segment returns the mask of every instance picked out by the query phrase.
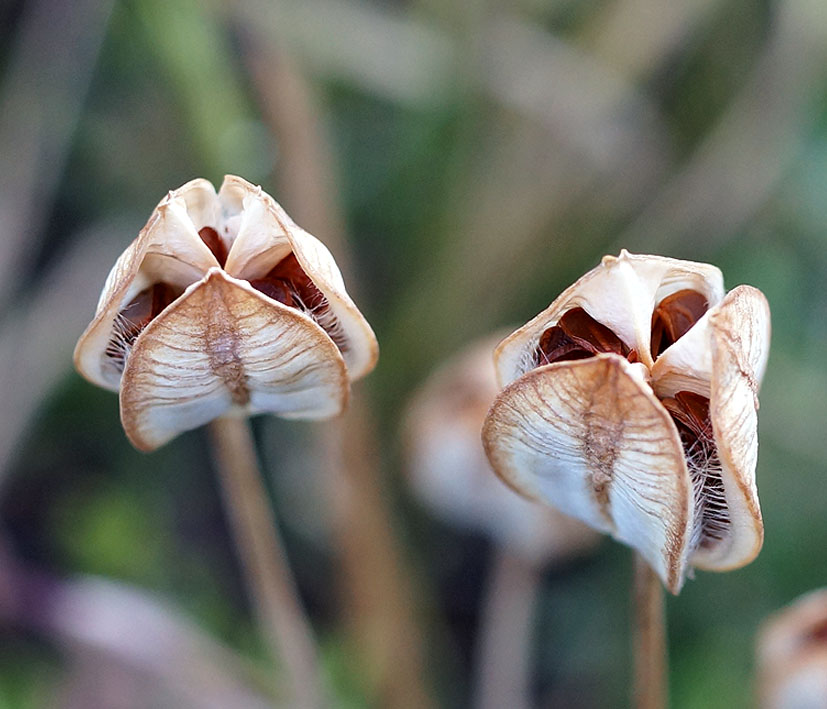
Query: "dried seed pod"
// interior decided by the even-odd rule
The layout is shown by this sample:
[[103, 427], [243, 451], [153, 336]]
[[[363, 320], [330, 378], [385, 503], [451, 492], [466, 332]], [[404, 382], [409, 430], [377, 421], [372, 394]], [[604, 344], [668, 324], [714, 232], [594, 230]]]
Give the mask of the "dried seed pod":
[[75, 368], [93, 383], [120, 392], [122, 423], [131, 441], [141, 450], [152, 450], [177, 435], [227, 413], [270, 412], [293, 418], [324, 418], [339, 413], [346, 403], [350, 381], [367, 374], [374, 366], [379, 352], [373, 332], [346, 292], [340, 272], [328, 250], [317, 239], [298, 227], [269, 195], [239, 177], [227, 176], [217, 194], [210, 182], [198, 178], [169, 193], [155, 209], [145, 227], [117, 261], [105, 283], [94, 318], [75, 348]]
[[827, 589], [819, 589], [803, 596], [789, 606], [773, 615], [762, 625], [757, 642], [757, 666], [760, 700], [760, 706], [766, 709], [827, 708]]
[[507, 488], [492, 472], [479, 439], [479, 430], [498, 388], [490, 352], [501, 336], [474, 343], [450, 359], [428, 378], [412, 400], [405, 422], [410, 481], [414, 490], [430, 511], [457, 527], [486, 535], [530, 564], [539, 564], [572, 557], [595, 546], [600, 537], [582, 523], [545, 506], [526, 500]]
[[486, 450], [496, 472], [520, 493], [549, 503], [638, 550], [674, 594], [680, 590], [690, 566], [721, 571], [748, 564], [761, 549], [763, 529], [755, 482], [757, 454], [757, 394], [769, 350], [769, 309], [763, 294], [750, 286], [740, 286], [725, 296], [721, 274], [714, 266], [622, 251], [619, 257], [608, 257], [559, 296], [546, 310], [501, 342], [494, 352], [501, 392], [492, 406], [482, 432]]

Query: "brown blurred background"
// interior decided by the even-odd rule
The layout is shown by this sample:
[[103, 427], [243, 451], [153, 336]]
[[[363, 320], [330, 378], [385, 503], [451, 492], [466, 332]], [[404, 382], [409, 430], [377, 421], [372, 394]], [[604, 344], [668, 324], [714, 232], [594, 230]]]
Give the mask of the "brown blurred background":
[[[221, 3], [190, 0], [4, 0], [0, 7], [0, 651], [0, 707], [266, 707], [265, 653], [253, 627], [202, 431], [188, 433], [149, 457], [132, 450], [119, 425], [117, 396], [93, 388], [71, 370], [71, 347], [89, 320], [108, 269], [166, 192], [199, 175], [218, 183], [226, 172], [260, 183], [306, 228], [330, 245], [383, 349], [377, 370], [357, 387], [354, 411], [332, 427], [260, 418], [253, 425], [299, 585], [319, 640], [327, 683], [337, 706], [468, 706], [485, 582], [494, 554], [492, 541], [439, 520], [409, 492], [401, 427], [407, 400], [441, 361], [476, 338], [533, 316], [602, 256], [624, 249], [713, 262], [722, 268], [728, 287], [747, 282], [765, 291], [773, 312], [773, 348], [761, 398], [758, 483], [766, 527], [765, 549], [751, 566], [730, 574], [699, 573], [669, 605], [672, 705], [678, 709], [752, 706], [755, 629], [766, 614], [827, 579], [827, 288], [827, 9], [817, 0], [742, 2], [738, 0], [520, 0], [510, 3], [476, 1], [254, 0]], [[627, 700], [630, 552], [607, 541], [591, 556], [543, 570], [531, 638], [531, 694], [538, 707], [622, 707]]]

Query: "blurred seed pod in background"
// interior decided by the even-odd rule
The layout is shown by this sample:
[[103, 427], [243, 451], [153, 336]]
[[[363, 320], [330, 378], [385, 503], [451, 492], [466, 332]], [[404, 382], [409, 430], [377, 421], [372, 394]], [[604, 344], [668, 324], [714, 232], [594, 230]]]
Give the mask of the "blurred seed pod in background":
[[526, 499], [508, 488], [491, 470], [480, 440], [480, 430], [486, 414], [498, 390], [492, 358], [492, 351], [505, 332], [476, 342], [454, 356], [433, 373], [419, 390], [409, 406], [405, 427], [409, 481], [418, 498], [430, 512], [453, 526], [489, 537], [498, 545], [534, 564], [540, 565], [566, 559], [593, 548], [600, 537], [582, 523], [552, 509]]
[[531, 688], [534, 609], [539, 593], [544, 568], [593, 551], [601, 537], [586, 525], [551, 508], [529, 501], [506, 486], [493, 472], [483, 450], [480, 431], [487, 412], [498, 390], [491, 352], [504, 333], [471, 344], [440, 367], [418, 390], [408, 410], [405, 427], [409, 480], [416, 495], [430, 512], [456, 528], [484, 535], [493, 541], [495, 550], [480, 615], [478, 631], [473, 704], [481, 709], [493, 709], [506, 706], [516, 709], [532, 706]]
[[764, 709], [827, 709], [827, 589], [819, 589], [806, 594], [768, 618], [759, 631], [757, 643], [757, 666], [760, 706]]

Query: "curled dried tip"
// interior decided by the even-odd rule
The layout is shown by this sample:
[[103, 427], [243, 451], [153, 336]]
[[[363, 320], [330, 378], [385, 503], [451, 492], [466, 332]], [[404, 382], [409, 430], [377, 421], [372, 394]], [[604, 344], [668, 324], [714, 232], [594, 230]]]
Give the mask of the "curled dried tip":
[[678, 593], [691, 566], [721, 571], [748, 564], [761, 548], [763, 529], [755, 482], [757, 451], [756, 394], [765, 368], [769, 344], [769, 308], [761, 292], [744, 285], [725, 295], [719, 270], [711, 265], [622, 252], [619, 257], [607, 257], [556, 299], [546, 310], [501, 342], [494, 352], [498, 378], [505, 387], [491, 406], [482, 435], [494, 470], [518, 491], [554, 505], [638, 550], [672, 592]]
[[793, 707], [827, 707], [827, 588], [808, 593], [766, 620], [759, 631], [757, 642], [757, 674], [761, 708], [766, 709], [779, 709]]
[[483, 450], [479, 434], [486, 413], [498, 390], [490, 353], [500, 335], [474, 342], [452, 357], [430, 376], [415, 394], [405, 418], [405, 435], [409, 480], [414, 491], [430, 511], [456, 527], [484, 534], [531, 564], [545, 563], [572, 557], [593, 548], [600, 537], [582, 523], [545, 506], [529, 501], [506, 487], [493, 473]]
[[320, 241], [298, 227], [269, 195], [239, 177], [227, 176], [218, 193], [207, 180], [195, 179], [164, 197], [134, 242], [122, 254], [108, 276], [93, 320], [76, 345], [75, 365], [92, 382], [120, 392], [122, 421], [131, 440], [140, 448], [149, 451], [177, 434], [229, 412], [250, 413], [268, 412], [295, 418], [319, 418], [337, 414], [346, 402], [350, 382], [368, 373], [374, 366], [379, 352], [374, 333], [347, 293], [334, 259]]

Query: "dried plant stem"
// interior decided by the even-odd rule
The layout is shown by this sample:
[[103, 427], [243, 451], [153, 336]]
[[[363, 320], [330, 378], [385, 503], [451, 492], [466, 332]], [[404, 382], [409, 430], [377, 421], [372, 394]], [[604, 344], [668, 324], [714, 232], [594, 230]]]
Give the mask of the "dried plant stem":
[[417, 618], [416, 595], [411, 586], [411, 575], [394, 532], [386, 489], [378, 459], [375, 432], [364, 397], [354, 391], [347, 412], [326, 428], [328, 453], [331, 457], [331, 476], [334, 519], [348, 623], [356, 640], [362, 667], [375, 696], [374, 704], [391, 709], [425, 709], [436, 706], [428, 688], [423, 637]]
[[532, 623], [539, 587], [540, 575], [537, 566], [503, 548], [496, 554], [489, 578], [485, 601], [480, 622], [480, 637], [478, 648], [474, 705], [479, 709], [495, 709], [503, 707], [514, 709], [526, 709], [532, 705], [530, 695], [531, 637]]
[[[416, 617], [415, 593], [410, 589], [411, 574], [394, 530], [370, 409], [363, 395], [354, 390], [347, 413], [317, 430], [329, 457], [329, 482], [336, 542], [341, 566], [344, 611], [356, 643], [361, 666], [378, 704], [389, 708], [414, 706], [420, 709], [435, 706], [426, 683], [424, 641]], [[322, 238], [336, 256], [348, 283], [358, 290], [358, 279], [353, 278], [343, 218], [336, 197], [334, 157], [324, 135], [312, 89], [296, 61], [260, 32], [262, 28], [243, 21], [239, 25], [246, 64], [257, 89], [263, 114], [284, 149], [280, 155], [278, 177], [282, 202], [301, 225]]]
[[291, 684], [292, 706], [307, 708], [322, 706], [322, 695], [315, 646], [311, 629], [302, 609], [295, 584], [292, 578], [272, 507], [258, 467], [252, 435], [247, 421], [239, 418], [219, 418], [210, 425], [217, 466], [227, 509], [248, 587], [261, 630], [264, 634], [276, 659], [282, 663]]
[[635, 554], [634, 603], [634, 683], [633, 706], [639, 709], [662, 709], [667, 706], [668, 689], [667, 684], [666, 632], [663, 593], [661, 582], [648, 564], [639, 554]]

